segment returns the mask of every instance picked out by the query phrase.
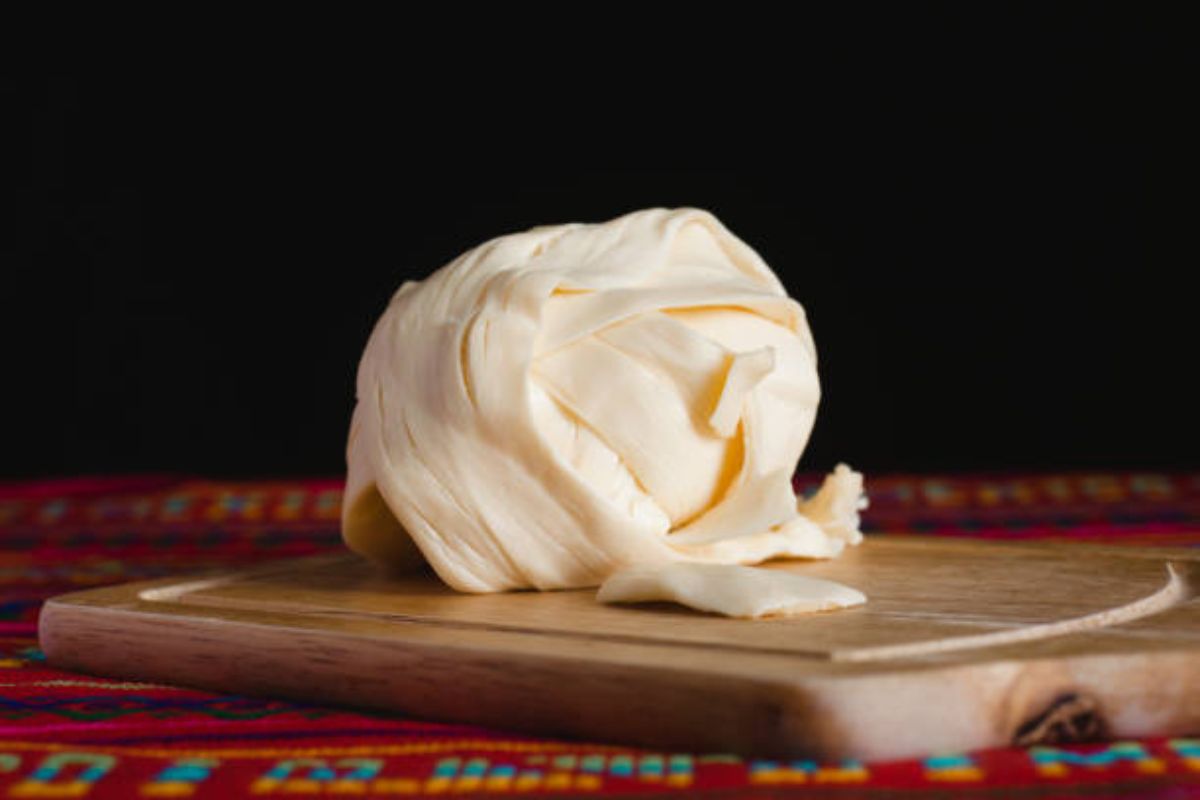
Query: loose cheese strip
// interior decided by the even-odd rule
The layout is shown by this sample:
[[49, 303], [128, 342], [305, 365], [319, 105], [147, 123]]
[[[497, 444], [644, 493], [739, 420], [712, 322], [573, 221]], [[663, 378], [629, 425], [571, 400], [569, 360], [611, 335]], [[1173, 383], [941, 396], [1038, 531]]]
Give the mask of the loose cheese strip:
[[771, 569], [719, 564], [678, 563], [660, 567], [632, 567], [616, 572], [602, 584], [596, 598], [603, 603], [673, 602], [701, 611], [742, 618], [757, 618], [795, 615], [839, 609], [864, 604], [867, 599], [861, 592], [839, 583]]

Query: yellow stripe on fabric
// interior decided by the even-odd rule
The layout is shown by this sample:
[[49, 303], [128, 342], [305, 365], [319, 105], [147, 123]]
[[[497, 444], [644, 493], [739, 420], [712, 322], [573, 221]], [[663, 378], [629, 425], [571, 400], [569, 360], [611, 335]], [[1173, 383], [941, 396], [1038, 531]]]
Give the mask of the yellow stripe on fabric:
[[29, 687], [44, 687], [55, 688], [59, 687], [92, 688], [120, 690], [137, 689], [171, 689], [177, 691], [183, 691], [178, 687], [172, 687], [158, 684], [135, 682], [124, 682], [118, 683], [110, 682], [58, 679], [32, 682], [10, 682], [0, 683], [0, 688]]
[[[466, 750], [514, 753], [546, 753], [579, 751], [579, 744], [481, 740], [459, 740], [423, 743], [370, 745], [329, 746], [286, 748], [230, 748], [172, 749], [129, 746], [88, 746], [33, 742], [0, 741], [0, 749], [13, 751], [52, 752], [68, 751], [155, 758], [212, 758], [225, 759], [292, 758], [334, 756], [390, 756], [419, 755]], [[629, 753], [630, 749], [614, 746], [587, 745], [588, 752]]]

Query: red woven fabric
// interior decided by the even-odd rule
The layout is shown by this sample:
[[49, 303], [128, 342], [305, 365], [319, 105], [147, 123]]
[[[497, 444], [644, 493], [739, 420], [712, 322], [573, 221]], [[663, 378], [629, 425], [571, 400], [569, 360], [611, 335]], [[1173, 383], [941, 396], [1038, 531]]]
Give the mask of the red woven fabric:
[[[893, 763], [776, 762], [716, 754], [646, 752], [609, 744], [545, 740], [476, 728], [102, 679], [46, 669], [36, 643], [36, 617], [42, 600], [63, 591], [191, 570], [310, 554], [336, 549], [341, 482], [330, 480], [226, 483], [144, 476], [0, 485], [0, 791], [11, 797], [90, 797], [392, 796], [421, 793], [695, 794], [708, 791], [759, 796], [794, 793], [1006, 792], [1054, 795], [1106, 792], [1200, 797], [1200, 738], [1160, 738], [1064, 748], [1007, 749]], [[867, 527], [878, 535], [924, 534], [1008, 538], [1065, 538], [1155, 545], [1200, 546], [1200, 475], [1109, 474], [958, 477], [895, 476], [871, 480]]]

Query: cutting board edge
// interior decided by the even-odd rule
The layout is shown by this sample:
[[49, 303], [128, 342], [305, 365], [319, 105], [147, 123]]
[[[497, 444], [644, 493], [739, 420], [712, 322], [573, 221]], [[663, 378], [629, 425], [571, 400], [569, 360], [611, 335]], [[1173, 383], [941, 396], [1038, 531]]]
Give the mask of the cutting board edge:
[[[1047, 714], [1065, 697], [1080, 694], [1075, 673], [1122, 671], [1148, 686], [1176, 686], [1178, 698], [1200, 696], [1200, 647], [1145, 653], [1111, 653], [979, 663], [921, 663], [904, 673], [908, 703], [897, 704], [888, 678], [877, 675], [797, 675], [788, 680], [693, 669], [668, 669], [576, 657], [508, 654], [498, 663], [495, 653], [443, 643], [375, 643], [373, 652], [354, 649], [373, 646], [370, 639], [346, 633], [306, 631], [298, 649], [287, 626], [257, 623], [254, 642], [233, 643], [216, 635], [229, 623], [216, 617], [182, 620], [169, 614], [155, 615], [136, 605], [123, 609], [83, 603], [69, 595], [48, 602], [39, 621], [39, 635], [50, 666], [122, 679], [190, 686], [215, 691], [390, 711], [452, 722], [479, 724], [575, 739], [624, 741], [644, 746], [732, 752], [772, 757], [824, 759], [915, 757], [934, 750], [975, 749], [1010, 745], [1017, 731]], [[1187, 717], [1187, 705], [1166, 700], [1183, 712], [1153, 725], [1125, 726], [1110, 732], [1118, 736], [1187, 734], [1200, 730], [1200, 708]], [[121, 639], [148, 625], [168, 658], [162, 664], [134, 647], [121, 647]], [[361, 676], [381, 687], [374, 703], [340, 690]], [[290, 669], [307, 670], [295, 689], [270, 682]], [[918, 737], [925, 745], [914, 751], [904, 745], [919, 724], [935, 726]], [[660, 724], [629, 734], [627, 713]], [[345, 668], [357, 655], [361, 674]], [[910, 709], [922, 708], [924, 723], [915, 721]], [[212, 654], [222, 648], [231, 670]], [[624, 688], [639, 685], [638, 697], [630, 698]], [[463, 693], [464, 685], [476, 685], [476, 697]], [[1106, 698], [1099, 697], [1101, 719]]]
[[[616, 740], [647, 746], [695, 749], [697, 729], [714, 733], [727, 730], [764, 731], [792, 718], [798, 687], [781, 682], [700, 671], [667, 671], [634, 665], [559, 656], [508, 657], [496, 664], [495, 654], [472, 647], [422, 643], [386, 647], [389, 672], [406, 677], [385, 686], [400, 695], [372, 694], [377, 702], [362, 702], [362, 696], [342, 696], [340, 689], [353, 681], [329, 655], [340, 646], [381, 643], [341, 632], [323, 636], [326, 657], [302, 663], [287, 658], [277, 667], [222, 670], [211, 655], [214, 643], [203, 629], [220, 630], [222, 619], [192, 619], [182, 626], [172, 615], [155, 615], [135, 608], [119, 609], [83, 604], [64, 598], [47, 602], [39, 621], [39, 638], [50, 667], [117, 679], [185, 686], [210, 691], [400, 713], [449, 722], [484, 725], [537, 734], [593, 741]], [[647, 735], [630, 737], [625, 725], [628, 713], [666, 722], [681, 715], [651, 713], [665, 702], [682, 709], [696, 708], [734, 692], [753, 694], [753, 702], [735, 702], [727, 708], [743, 715], [732, 723], [679, 731], [645, 731]], [[608, 696], [606, 702], [591, 702], [588, 709], [570, 709], [581, 681], [536, 674], [578, 670], [585, 665], [591, 674], [582, 681]], [[121, 645], [121, 635], [148, 623], [154, 625], [160, 651], [149, 656]], [[464, 673], [485, 672], [493, 679], [479, 684], [476, 697], [490, 700], [493, 706], [482, 709], [465, 696], [446, 713], [446, 692], [462, 695]], [[264, 684], [263, 676], [278, 676], [297, 665], [320, 671], [323, 679], [300, 683], [301, 689]], [[630, 674], [659, 685], [630, 704], [620, 702]], [[800, 728], [808, 731], [801, 752], [818, 756], [834, 752], [833, 746], [811, 740], [816, 727]], [[223, 641], [226, 660], [254, 656], [255, 645]], [[755, 751], [779, 753], [777, 736], [755, 743]], [[588, 723], [596, 711], [607, 712], [615, 730]], [[256, 632], [267, 635], [288, 633], [287, 627], [259, 623]], [[713, 751], [747, 751], [720, 739], [708, 746]], [[535, 694], [546, 687], [563, 695], [536, 702]], [[520, 676], [506, 691], [489, 691], [486, 687]], [[419, 682], [412, 679], [411, 665], [427, 661]], [[566, 711], [556, 721], [545, 713], [552, 704]], [[439, 696], [433, 706], [422, 703], [430, 691]], [[637, 711], [648, 695], [656, 708]], [[103, 647], [79, 647], [90, 639]], [[170, 663], [158, 661], [167, 650]], [[271, 653], [269, 638], [264, 651]]]

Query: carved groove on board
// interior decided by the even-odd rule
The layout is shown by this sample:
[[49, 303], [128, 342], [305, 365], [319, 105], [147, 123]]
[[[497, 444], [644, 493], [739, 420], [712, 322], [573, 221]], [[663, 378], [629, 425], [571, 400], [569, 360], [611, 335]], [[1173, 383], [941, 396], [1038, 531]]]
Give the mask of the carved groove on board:
[[1189, 584], [1173, 563], [1166, 563], [1167, 579], [1165, 584], [1156, 592], [1127, 604], [1074, 618], [985, 633], [917, 642], [833, 651], [831, 657], [833, 661], [854, 662], [884, 661], [926, 656], [949, 652], [1007, 645], [1040, 640], [1127, 623], [1165, 611], [1191, 599], [1193, 593]]
[[[1043, 640], [1075, 633], [1112, 627], [1154, 615], [1188, 601], [1194, 596], [1194, 577], [1188, 575], [1192, 565], [1167, 562], [1167, 580], [1157, 591], [1129, 603], [1078, 617], [1003, 629], [991, 632], [888, 645], [832, 650], [781, 649], [705, 642], [706, 647], [746, 653], [776, 654], [827, 661], [850, 663], [880, 662]], [[403, 613], [336, 610], [286, 603], [248, 608], [242, 603], [207, 597], [191, 597], [194, 593], [209, 590], [253, 576], [260, 577], [276, 572], [279, 568], [267, 568], [232, 575], [196, 580], [141, 590], [137, 595], [140, 600], [159, 603], [182, 603], [201, 606], [290, 613], [330, 619], [365, 618], [404, 624], [430, 625], [448, 629], [475, 630], [622, 643], [691, 648], [696, 643], [652, 637], [601, 633], [593, 631], [542, 630], [525, 626], [435, 618]]]
[[[645, 635], [600, 633], [593, 631], [536, 628], [518, 624], [505, 624], [464, 620], [450, 620], [433, 616], [394, 612], [337, 610], [288, 602], [275, 604], [267, 602], [251, 605], [245, 602], [232, 602], [219, 598], [202, 597], [194, 598], [187, 596], [193, 592], [207, 590], [237, 579], [233, 578], [197, 582], [143, 590], [137, 594], [141, 601], [173, 603], [200, 607], [241, 611], [259, 611], [332, 620], [368, 620], [398, 624], [427, 626], [443, 630], [516, 634], [556, 639], [680, 648], [695, 648], [696, 642], [667, 639]], [[830, 653], [824, 650], [760, 647], [704, 641], [701, 647], [741, 654], [747, 653], [785, 656], [830, 661]]]
[[239, 574], [234, 576], [212, 579], [205, 579], [183, 582], [167, 586], [144, 589], [138, 592], [138, 599], [148, 602], [175, 602], [185, 595], [231, 583], [244, 576]]

